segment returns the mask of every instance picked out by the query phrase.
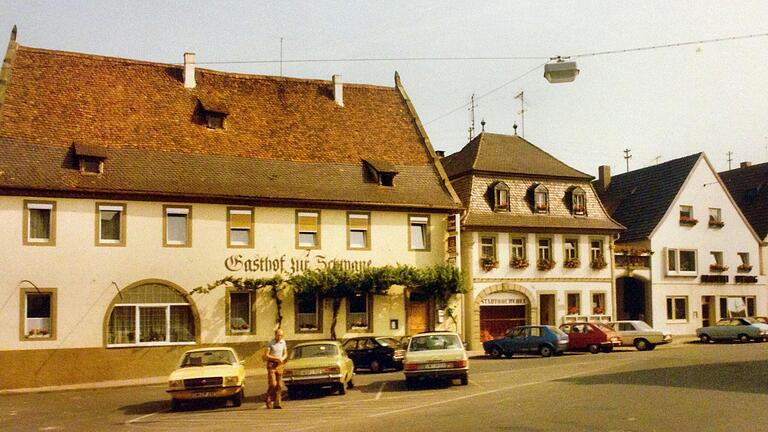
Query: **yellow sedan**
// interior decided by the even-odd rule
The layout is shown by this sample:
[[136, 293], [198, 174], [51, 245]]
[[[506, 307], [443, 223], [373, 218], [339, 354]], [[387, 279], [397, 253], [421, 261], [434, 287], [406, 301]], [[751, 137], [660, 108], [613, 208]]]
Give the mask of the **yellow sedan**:
[[213, 347], [187, 351], [182, 355], [178, 368], [169, 376], [169, 386], [167, 391], [171, 397], [172, 409], [177, 411], [181, 406], [182, 402], [203, 399], [221, 399], [230, 400], [236, 407], [241, 405], [244, 397], [244, 382], [245, 376], [244, 361], [239, 360], [237, 353], [230, 347]]
[[292, 349], [288, 360], [285, 365], [283, 380], [290, 398], [295, 398], [299, 388], [318, 387], [329, 387], [342, 395], [346, 393], [346, 388], [353, 388], [354, 365], [338, 341], [315, 341], [298, 344]]

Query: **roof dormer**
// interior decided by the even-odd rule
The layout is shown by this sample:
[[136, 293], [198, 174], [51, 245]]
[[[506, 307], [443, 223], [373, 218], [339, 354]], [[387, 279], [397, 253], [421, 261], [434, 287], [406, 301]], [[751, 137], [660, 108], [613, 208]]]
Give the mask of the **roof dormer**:
[[229, 111], [225, 104], [215, 100], [199, 98], [199, 109], [201, 117], [205, 126], [210, 129], [224, 129], [225, 118], [229, 116]]
[[496, 181], [489, 186], [489, 200], [494, 211], [506, 212], [510, 211], [510, 188], [504, 181]]
[[373, 182], [383, 186], [393, 187], [394, 177], [399, 173], [393, 164], [387, 161], [370, 159], [363, 160], [368, 179]]
[[107, 153], [105, 148], [92, 145], [88, 145], [80, 143], [74, 143], [73, 146], [78, 168], [82, 174], [98, 175], [104, 172], [104, 160], [107, 159]]
[[576, 216], [587, 216], [586, 198], [586, 194], [583, 188], [579, 186], [573, 186], [570, 191], [570, 201], [572, 214]]

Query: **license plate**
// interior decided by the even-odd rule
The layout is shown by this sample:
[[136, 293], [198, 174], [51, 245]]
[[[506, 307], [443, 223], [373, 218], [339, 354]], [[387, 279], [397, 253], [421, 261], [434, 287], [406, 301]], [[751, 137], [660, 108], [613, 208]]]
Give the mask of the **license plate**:
[[321, 369], [309, 369], [307, 370], [303, 370], [299, 372], [299, 375], [305, 376], [310, 375], [315, 375], [323, 373]]
[[194, 394], [193, 392], [193, 397], [198, 398], [207, 398], [214, 397], [216, 393], [212, 392], [195, 392]]
[[448, 364], [444, 363], [430, 363], [432, 364], [428, 364], [424, 365], [424, 368], [427, 369], [437, 369], [446, 368]]

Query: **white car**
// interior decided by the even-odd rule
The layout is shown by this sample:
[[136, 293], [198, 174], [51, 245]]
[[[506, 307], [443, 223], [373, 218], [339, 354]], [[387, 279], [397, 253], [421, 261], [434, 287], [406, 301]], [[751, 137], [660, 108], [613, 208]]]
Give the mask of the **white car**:
[[621, 337], [622, 346], [634, 346], [638, 351], [653, 350], [656, 345], [670, 343], [672, 339], [671, 333], [655, 330], [645, 322], [637, 320], [622, 320], [607, 323], [614, 331], [618, 332]]
[[411, 388], [420, 379], [437, 379], [442, 378], [451, 379], [459, 379], [462, 385], [467, 385], [469, 365], [467, 353], [458, 334], [451, 332], [427, 332], [417, 334], [411, 337], [404, 358], [404, 371], [407, 387]]

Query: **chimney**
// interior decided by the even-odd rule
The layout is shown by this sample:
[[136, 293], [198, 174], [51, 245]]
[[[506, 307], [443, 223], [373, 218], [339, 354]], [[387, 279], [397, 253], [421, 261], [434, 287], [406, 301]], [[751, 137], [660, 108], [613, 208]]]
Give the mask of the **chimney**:
[[343, 84], [341, 75], [336, 74], [332, 77], [334, 97], [335, 102], [338, 106], [342, 107], [344, 106], [343, 97]]
[[436, 155], [440, 158], [446, 157], [445, 156], [445, 151], [441, 150], [435, 150]]
[[740, 163], [740, 168], [747, 168], [753, 165], [752, 164], [750, 161], [744, 161]]
[[195, 53], [190, 53], [188, 52], [184, 54], [184, 87], [191, 89], [196, 87], [195, 74]]
[[600, 166], [598, 171], [599, 175], [599, 179], [598, 184], [602, 190], [607, 190], [610, 184], [611, 180], [610, 166], [604, 165]]

